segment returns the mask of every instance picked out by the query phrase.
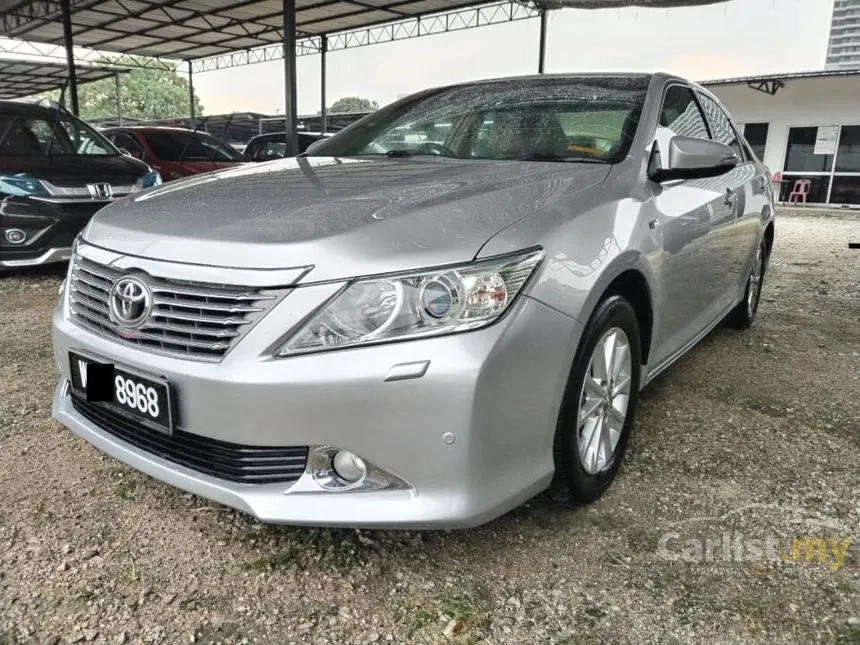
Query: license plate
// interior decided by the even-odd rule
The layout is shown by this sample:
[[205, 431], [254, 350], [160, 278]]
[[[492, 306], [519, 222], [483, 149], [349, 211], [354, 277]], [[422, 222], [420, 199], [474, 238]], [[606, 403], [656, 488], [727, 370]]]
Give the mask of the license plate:
[[169, 384], [165, 380], [143, 375], [136, 371], [113, 364], [96, 360], [73, 352], [69, 352], [72, 389], [85, 396], [89, 400], [143, 422], [148, 426], [165, 433], [171, 433], [173, 428], [172, 402]]

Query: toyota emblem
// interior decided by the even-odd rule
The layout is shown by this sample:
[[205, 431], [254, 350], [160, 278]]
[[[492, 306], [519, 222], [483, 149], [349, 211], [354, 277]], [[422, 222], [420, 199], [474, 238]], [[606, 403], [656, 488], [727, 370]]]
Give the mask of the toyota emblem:
[[117, 280], [113, 285], [109, 294], [109, 307], [111, 316], [114, 321], [125, 327], [131, 328], [138, 327], [146, 321], [152, 309], [152, 294], [147, 284], [139, 278], [134, 276], [127, 276]]

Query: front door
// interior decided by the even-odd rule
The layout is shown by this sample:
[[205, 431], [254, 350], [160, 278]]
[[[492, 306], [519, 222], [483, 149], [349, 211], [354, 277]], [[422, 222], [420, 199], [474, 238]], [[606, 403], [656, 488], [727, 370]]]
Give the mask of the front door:
[[[736, 177], [727, 174], [704, 179], [666, 182], [659, 187], [653, 202], [662, 239], [662, 259], [659, 282], [658, 304], [660, 315], [654, 337], [651, 365], [658, 365], [685, 347], [713, 322], [726, 309], [732, 288], [732, 265], [734, 258], [734, 226], [741, 198], [737, 193]], [[668, 167], [668, 143], [673, 136], [688, 136], [708, 138], [710, 134], [704, 116], [689, 87], [674, 83], [666, 89], [655, 139], [663, 156], [661, 162]]]
[[724, 176], [734, 196], [731, 204], [733, 220], [731, 228], [732, 245], [728, 279], [727, 306], [743, 295], [754, 255], [761, 233], [762, 216], [769, 214], [763, 211], [769, 208], [768, 181], [764, 168], [758, 164], [741, 143], [740, 137], [723, 108], [707, 94], [699, 92], [698, 98], [704, 110], [713, 139], [731, 147], [740, 159], [738, 166]]

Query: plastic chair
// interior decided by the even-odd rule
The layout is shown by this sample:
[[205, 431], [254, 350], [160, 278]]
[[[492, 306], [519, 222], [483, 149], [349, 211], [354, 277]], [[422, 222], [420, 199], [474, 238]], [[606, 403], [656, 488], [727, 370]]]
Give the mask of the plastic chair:
[[811, 187], [811, 180], [807, 179], [797, 179], [795, 182], [791, 192], [788, 197], [788, 203], [796, 203], [797, 200], [801, 200], [806, 206], [809, 191]]

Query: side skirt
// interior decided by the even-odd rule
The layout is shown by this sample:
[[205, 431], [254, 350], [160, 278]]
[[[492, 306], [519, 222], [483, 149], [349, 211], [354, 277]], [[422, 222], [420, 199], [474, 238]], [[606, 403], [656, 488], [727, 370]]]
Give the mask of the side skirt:
[[647, 371], [640, 380], [640, 391], [649, 383], [661, 373], [689, 351], [715, 328], [736, 305], [740, 302], [742, 298], [738, 298], [729, 306], [710, 324], [701, 332], [685, 345], [673, 354], [659, 364], [652, 368], [648, 369], [646, 365], [642, 367]]

